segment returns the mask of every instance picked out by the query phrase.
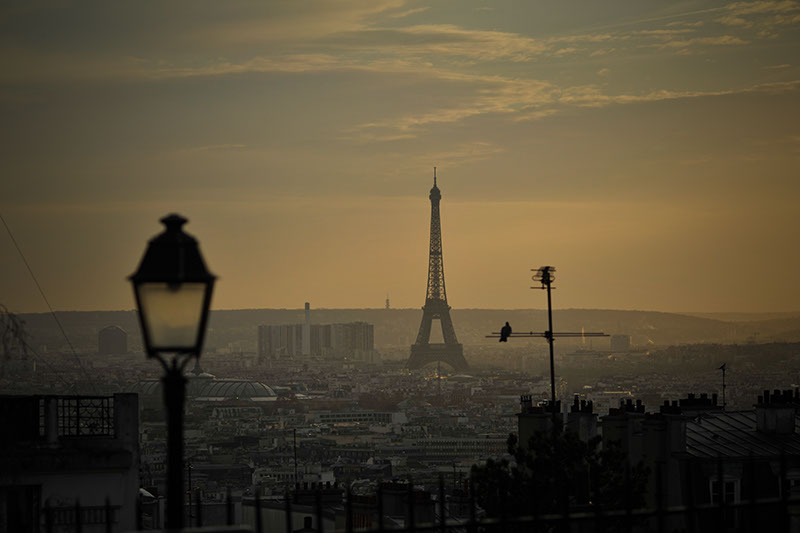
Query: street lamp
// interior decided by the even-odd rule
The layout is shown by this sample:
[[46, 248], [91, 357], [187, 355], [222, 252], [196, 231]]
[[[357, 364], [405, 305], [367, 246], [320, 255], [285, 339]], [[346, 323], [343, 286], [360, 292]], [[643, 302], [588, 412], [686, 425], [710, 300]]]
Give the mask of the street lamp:
[[[188, 220], [174, 213], [160, 219], [167, 229], [150, 240], [136, 272], [129, 277], [133, 286], [147, 358], [156, 358], [165, 370], [162, 382], [168, 429], [167, 529], [181, 529], [183, 521], [183, 416], [186, 380], [183, 375], [184, 368], [193, 357], [199, 357], [205, 332], [213, 287], [216, 277], [207, 270], [196, 240], [181, 229]], [[171, 354], [168, 361], [162, 354]]]

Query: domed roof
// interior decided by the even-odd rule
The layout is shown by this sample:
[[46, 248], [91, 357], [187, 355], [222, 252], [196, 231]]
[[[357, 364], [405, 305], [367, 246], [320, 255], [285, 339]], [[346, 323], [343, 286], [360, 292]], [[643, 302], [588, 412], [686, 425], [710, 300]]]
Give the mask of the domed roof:
[[229, 379], [215, 379], [199, 384], [198, 388], [192, 394], [198, 398], [219, 399], [250, 399], [256, 401], [261, 401], [273, 399], [277, 397], [274, 391], [268, 386], [262, 383], [253, 381]]
[[142, 380], [133, 385], [131, 392], [139, 393], [139, 395], [146, 396], [160, 394], [160, 390], [161, 385], [159, 380]]
[[[240, 399], [256, 401], [271, 401], [277, 399], [277, 394], [268, 386], [260, 382], [234, 379], [199, 379], [192, 377], [187, 384], [187, 396], [202, 400], [219, 401], [230, 399]], [[131, 392], [135, 392], [143, 396], [161, 396], [161, 380], [143, 380], [133, 386]]]

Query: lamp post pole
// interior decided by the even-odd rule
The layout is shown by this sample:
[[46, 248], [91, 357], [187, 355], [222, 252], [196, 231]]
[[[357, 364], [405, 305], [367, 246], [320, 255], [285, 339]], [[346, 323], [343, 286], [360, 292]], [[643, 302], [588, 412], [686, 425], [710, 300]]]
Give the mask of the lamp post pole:
[[182, 528], [184, 514], [183, 505], [185, 499], [183, 483], [184, 448], [183, 443], [183, 426], [186, 380], [174, 359], [162, 379], [168, 430], [167, 438], [168, 460], [167, 483], [167, 528]]
[[[164, 375], [161, 379], [167, 424], [167, 493], [166, 526], [168, 530], [182, 530], [184, 518], [184, 460], [183, 423], [186, 383], [183, 372], [191, 358], [199, 357], [205, 333], [212, 290], [216, 277], [208, 271], [196, 240], [181, 229], [188, 220], [174, 213], [160, 220], [167, 227], [163, 232], [150, 240], [136, 272], [129, 277], [133, 285], [145, 350], [148, 357], [156, 359], [164, 368]], [[172, 354], [168, 360], [162, 354]]]

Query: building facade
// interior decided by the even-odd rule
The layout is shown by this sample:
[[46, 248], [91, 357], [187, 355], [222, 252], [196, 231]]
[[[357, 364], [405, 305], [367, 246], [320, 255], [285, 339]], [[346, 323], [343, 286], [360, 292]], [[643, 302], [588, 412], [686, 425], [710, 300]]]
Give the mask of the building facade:
[[[363, 322], [324, 324], [263, 325], [258, 327], [258, 356], [260, 364], [273, 359], [310, 357], [315, 358], [343, 358], [352, 357], [372, 362], [374, 354], [374, 325]], [[303, 339], [307, 339], [308, 347], [304, 347]]]
[[138, 398], [136, 394], [116, 394], [112, 397], [60, 396], [0, 396], [0, 418], [4, 427], [14, 430], [0, 432], [0, 532], [33, 533], [43, 530], [49, 520], [53, 531], [75, 531], [76, 513], [80, 511], [80, 522], [85, 533], [105, 532], [109, 521], [113, 532], [130, 531], [136, 529], [136, 509], [139, 490], [139, 437]]

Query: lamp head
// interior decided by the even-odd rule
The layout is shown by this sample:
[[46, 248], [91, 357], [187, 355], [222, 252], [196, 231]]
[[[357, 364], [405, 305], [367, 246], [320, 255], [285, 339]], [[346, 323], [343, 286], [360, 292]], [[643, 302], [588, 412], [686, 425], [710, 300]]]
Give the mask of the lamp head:
[[172, 352], [199, 356], [205, 332], [213, 287], [216, 277], [207, 269], [196, 239], [181, 229], [188, 219], [172, 213], [160, 220], [166, 226], [164, 231], [150, 240], [137, 270], [129, 279], [133, 285], [146, 352], [151, 357], [160, 352]]

